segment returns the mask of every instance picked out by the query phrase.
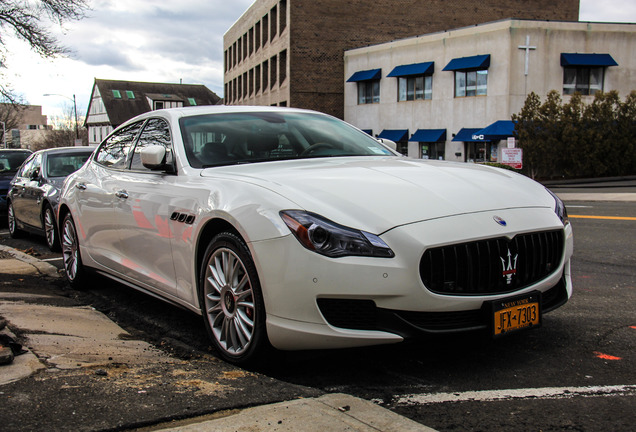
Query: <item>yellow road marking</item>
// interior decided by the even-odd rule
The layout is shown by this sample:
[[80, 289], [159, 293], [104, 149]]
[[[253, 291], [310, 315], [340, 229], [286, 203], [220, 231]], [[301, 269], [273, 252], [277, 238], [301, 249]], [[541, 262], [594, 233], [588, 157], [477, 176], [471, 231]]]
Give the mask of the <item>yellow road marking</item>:
[[636, 221], [636, 217], [624, 217], [602, 216], [580, 215], [567, 215], [571, 218], [593, 219], [614, 220], [627, 220]]

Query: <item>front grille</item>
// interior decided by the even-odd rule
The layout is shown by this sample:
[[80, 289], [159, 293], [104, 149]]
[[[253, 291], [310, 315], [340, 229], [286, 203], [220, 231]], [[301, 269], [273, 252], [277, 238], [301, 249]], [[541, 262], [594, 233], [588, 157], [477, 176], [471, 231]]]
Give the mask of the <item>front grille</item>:
[[423, 283], [430, 291], [444, 295], [489, 295], [513, 292], [531, 285], [543, 279], [555, 271], [560, 263], [564, 252], [563, 230], [548, 231], [516, 235], [511, 241], [506, 238], [498, 238], [433, 248], [426, 251], [420, 262], [420, 276]]

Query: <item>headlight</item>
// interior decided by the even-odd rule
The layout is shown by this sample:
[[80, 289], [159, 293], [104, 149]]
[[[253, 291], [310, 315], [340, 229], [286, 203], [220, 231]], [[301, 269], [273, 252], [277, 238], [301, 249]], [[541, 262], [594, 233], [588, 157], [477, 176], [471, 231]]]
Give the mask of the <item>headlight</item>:
[[386, 243], [376, 235], [340, 225], [313, 213], [297, 210], [280, 211], [281, 217], [294, 235], [305, 248], [320, 254], [330, 257], [357, 256], [365, 256], [391, 258], [396, 256]]
[[546, 189], [554, 199], [556, 203], [554, 211], [556, 211], [555, 212], [562, 222], [564, 226], [568, 224], [569, 220], [566, 207], [562, 200], [557, 196], [553, 192], [546, 188]]

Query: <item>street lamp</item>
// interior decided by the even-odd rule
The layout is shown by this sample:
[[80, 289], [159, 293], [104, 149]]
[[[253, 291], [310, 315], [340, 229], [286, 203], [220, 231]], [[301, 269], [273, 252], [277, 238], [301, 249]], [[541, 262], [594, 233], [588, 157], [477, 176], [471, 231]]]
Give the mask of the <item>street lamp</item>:
[[76, 98], [74, 93], [72, 98], [71, 98], [67, 96], [59, 94], [43, 94], [43, 96], [59, 96], [73, 101], [74, 107], [75, 124], [76, 138], [79, 139], [78, 120], [77, 114], [76, 99]]

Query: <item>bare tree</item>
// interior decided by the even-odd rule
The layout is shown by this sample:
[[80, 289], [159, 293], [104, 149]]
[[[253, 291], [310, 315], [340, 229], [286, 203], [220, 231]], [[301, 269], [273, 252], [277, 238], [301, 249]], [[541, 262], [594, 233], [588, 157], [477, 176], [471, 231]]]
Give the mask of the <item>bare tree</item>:
[[33, 51], [45, 58], [52, 58], [68, 53], [67, 49], [61, 45], [48, 29], [47, 25], [51, 22], [61, 26], [66, 22], [82, 19], [88, 9], [87, 0], [0, 0], [0, 100], [11, 103], [17, 103], [18, 99], [10, 85], [5, 78], [1, 69], [4, 68], [9, 54], [6, 48], [5, 41], [8, 35], [12, 34], [20, 40], [27, 42]]
[[[4, 131], [8, 132], [13, 129], [17, 129], [21, 118], [21, 114], [25, 107], [24, 105], [18, 103], [10, 104], [4, 103], [0, 103], [0, 122], [4, 123]], [[0, 129], [0, 147], [4, 142], [3, 129]], [[7, 136], [7, 141], [9, 140], [9, 136]]]

